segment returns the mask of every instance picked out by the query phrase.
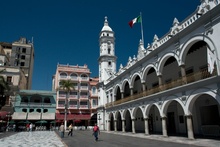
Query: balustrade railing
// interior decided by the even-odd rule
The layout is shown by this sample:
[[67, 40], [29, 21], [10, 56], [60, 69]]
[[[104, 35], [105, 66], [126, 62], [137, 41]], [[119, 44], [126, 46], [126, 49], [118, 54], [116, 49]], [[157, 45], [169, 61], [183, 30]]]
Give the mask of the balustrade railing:
[[172, 82], [155, 87], [151, 89], [148, 89], [140, 93], [129, 96], [122, 99], [107, 103], [105, 106], [107, 107], [111, 107], [115, 105], [122, 104], [122, 103], [137, 99], [154, 94], [156, 93], [165, 91], [169, 89], [176, 88], [176, 87], [188, 84], [194, 82], [204, 79], [209, 78], [209, 77], [217, 75], [217, 71], [215, 71], [211, 74], [209, 73], [207, 69], [201, 71], [200, 72], [189, 74], [188, 75], [172, 81]]

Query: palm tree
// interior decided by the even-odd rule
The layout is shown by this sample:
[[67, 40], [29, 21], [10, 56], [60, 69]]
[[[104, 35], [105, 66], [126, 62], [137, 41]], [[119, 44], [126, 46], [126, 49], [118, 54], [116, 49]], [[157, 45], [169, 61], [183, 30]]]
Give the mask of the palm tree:
[[[0, 99], [0, 108], [1, 110], [2, 106], [4, 106], [6, 101], [6, 97], [4, 96], [6, 91], [9, 91], [10, 89], [7, 82], [5, 80], [3, 76], [1, 75], [0, 76], [0, 96], [1, 94]], [[1, 73], [6, 70], [4, 69], [0, 71], [0, 73]]]
[[60, 85], [58, 89], [64, 91], [66, 93], [65, 106], [65, 122], [64, 123], [65, 129], [66, 131], [67, 121], [67, 100], [69, 97], [70, 91], [73, 90], [74, 90], [74, 83], [70, 81], [72, 80], [62, 80], [61, 82], [60, 80]]

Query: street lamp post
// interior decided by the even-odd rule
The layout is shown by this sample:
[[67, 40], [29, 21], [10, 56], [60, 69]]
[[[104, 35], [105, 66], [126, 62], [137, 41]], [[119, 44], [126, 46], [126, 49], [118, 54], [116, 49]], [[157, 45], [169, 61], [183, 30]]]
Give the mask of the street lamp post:
[[98, 124], [100, 127], [100, 119], [101, 121], [100, 113], [98, 113]]

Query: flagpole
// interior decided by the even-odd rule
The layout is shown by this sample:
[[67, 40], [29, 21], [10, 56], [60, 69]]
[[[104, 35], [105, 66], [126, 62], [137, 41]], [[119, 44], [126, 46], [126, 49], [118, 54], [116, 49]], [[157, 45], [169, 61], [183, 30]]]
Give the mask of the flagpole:
[[143, 30], [142, 17], [142, 13], [140, 11], [141, 23], [141, 32], [143, 45], [144, 47], [144, 39]]

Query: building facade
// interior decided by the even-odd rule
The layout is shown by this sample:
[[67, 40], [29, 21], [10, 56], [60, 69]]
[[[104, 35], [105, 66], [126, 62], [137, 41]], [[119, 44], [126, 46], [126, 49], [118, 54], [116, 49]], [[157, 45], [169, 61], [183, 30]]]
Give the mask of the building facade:
[[12, 49], [10, 61], [10, 65], [16, 67], [20, 67], [20, 68], [25, 74], [27, 84], [25, 89], [26, 89], [30, 90], [32, 85], [33, 65], [34, 67], [34, 48], [33, 41], [31, 42], [29, 41], [25, 38], [21, 37], [19, 40], [12, 43]]
[[28, 122], [29, 123], [35, 124], [35, 126], [45, 126], [44, 130], [45, 129], [49, 129], [51, 124], [53, 123], [54, 125], [55, 121], [56, 103], [56, 93], [51, 91], [46, 91], [28, 90], [20, 90], [18, 94], [17, 92], [14, 108], [14, 112], [15, 111], [12, 116], [12, 120], [18, 125], [24, 125]]
[[[14, 56], [15, 52], [13, 49], [15, 45], [13, 45], [13, 43], [0, 42], [0, 75], [5, 81], [9, 88], [9, 90], [4, 89], [6, 88], [0, 87], [0, 104], [1, 102], [0, 111], [0, 119], [8, 119], [8, 116], [12, 116], [10, 115], [13, 114], [14, 111], [12, 106], [13, 106], [15, 100], [15, 96], [18, 91], [21, 90], [26, 89], [31, 87], [27, 85], [29, 84], [28, 83], [27, 72], [21, 67], [10, 63], [14, 60], [13, 54]], [[26, 58], [26, 60], [33, 60], [30, 58]], [[32, 77], [33, 76], [29, 77], [32, 78]]]
[[[114, 33], [108, 25], [106, 18], [100, 34], [99, 81], [99, 105], [97, 109], [97, 113], [99, 117], [98, 124], [102, 130], [113, 131], [131, 132], [134, 133], [141, 132], [147, 135], [156, 134], [160, 134], [166, 137], [170, 135], [181, 135], [186, 136], [190, 139], [194, 139], [198, 135], [220, 136], [220, 92], [219, 94], [220, 72], [219, 60], [220, 54], [220, 44], [219, 40], [220, 32], [220, 0], [211, 1], [207, 0], [202, 0], [201, 3], [195, 11], [180, 23], [175, 17], [172, 28], [167, 33], [159, 39], [156, 34], [151, 42], [146, 49], [140, 39], [137, 55], [132, 58], [130, 56], [126, 66], [120, 65], [119, 70], [111, 74], [110, 69], [115, 66], [116, 60], [114, 53]], [[113, 66], [110, 62], [113, 61]]]
[[[67, 124], [68, 126], [71, 122], [72, 123], [76, 126], [89, 126], [95, 123], [97, 119], [95, 118], [97, 117], [96, 113], [96, 109], [98, 105], [98, 92], [97, 88], [98, 78], [90, 78], [91, 73], [87, 65], [81, 66], [64, 65], [58, 64], [57, 67], [55, 76], [53, 76], [53, 90], [57, 92], [56, 109], [56, 121], [59, 122], [64, 122], [65, 112], [65, 103], [67, 103], [66, 108], [67, 106]], [[74, 89], [72, 89], [67, 98], [67, 93], [58, 87], [62, 86], [60, 84], [60, 82], [64, 80], [71, 80], [71, 81], [74, 85]]]

